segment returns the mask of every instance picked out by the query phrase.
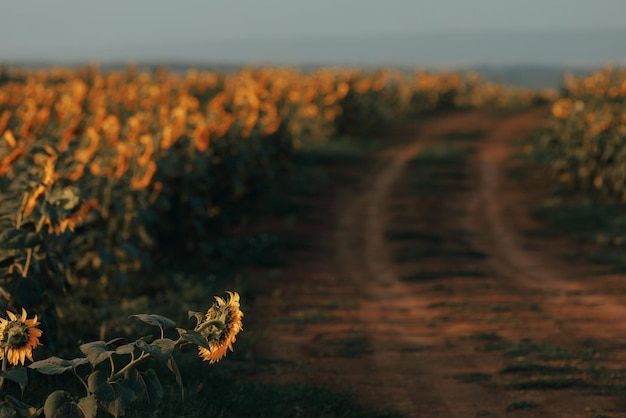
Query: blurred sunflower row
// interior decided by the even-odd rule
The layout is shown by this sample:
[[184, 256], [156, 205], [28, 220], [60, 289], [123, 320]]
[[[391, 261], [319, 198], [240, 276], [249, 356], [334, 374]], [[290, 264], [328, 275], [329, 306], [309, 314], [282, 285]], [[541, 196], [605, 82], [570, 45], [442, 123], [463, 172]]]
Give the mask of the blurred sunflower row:
[[166, 249], [198, 250], [198, 242], [220, 235], [254, 208], [253, 199], [274, 185], [289, 163], [292, 150], [310, 141], [325, 142], [341, 136], [359, 138], [378, 134], [408, 114], [457, 107], [487, 106], [522, 106], [534, 103], [541, 95], [485, 83], [474, 75], [420, 72], [408, 74], [391, 70], [321, 69], [306, 73], [290, 69], [272, 68], [248, 68], [232, 74], [193, 70], [180, 75], [164, 69], [142, 71], [131, 65], [124, 71], [103, 72], [96, 66], [80, 69], [0, 70], [0, 294], [4, 307], [15, 310], [25, 308], [39, 314], [45, 336], [54, 336], [55, 296], [73, 286], [89, 286], [104, 294], [113, 294], [140, 271], [147, 271], [154, 259]]
[[626, 203], [626, 71], [610, 67], [594, 72], [585, 77], [575, 78], [570, 75], [565, 77], [560, 96], [552, 105], [553, 122], [550, 128], [543, 136], [543, 145], [550, 155], [550, 165], [552, 173], [559, 182], [607, 202], [616, 203]]

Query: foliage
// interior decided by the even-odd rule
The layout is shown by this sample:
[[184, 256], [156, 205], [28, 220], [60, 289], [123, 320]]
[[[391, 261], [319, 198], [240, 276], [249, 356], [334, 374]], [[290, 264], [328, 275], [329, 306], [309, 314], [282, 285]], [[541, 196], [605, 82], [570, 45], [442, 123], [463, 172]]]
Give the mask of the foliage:
[[579, 79], [569, 76], [565, 78], [560, 97], [552, 105], [552, 124], [541, 137], [538, 150], [546, 155], [552, 175], [557, 182], [600, 201], [615, 203], [626, 203], [626, 108], [624, 104], [626, 96], [626, 71], [608, 67], [602, 71], [598, 71]]
[[[0, 412], [8, 416], [16, 414], [27, 417], [37, 416], [56, 417], [71, 417], [93, 418], [102, 413], [115, 417], [124, 416], [131, 406], [153, 413], [158, 410], [165, 392], [153, 363], [163, 363], [174, 376], [184, 399], [183, 380], [174, 357], [174, 352], [188, 345], [197, 346], [201, 356], [212, 363], [219, 360], [232, 345], [236, 334], [241, 330], [241, 319], [243, 315], [239, 309], [239, 294], [229, 292], [229, 299], [216, 298], [217, 302], [206, 313], [190, 312], [189, 316], [198, 320], [194, 329], [176, 328], [176, 323], [170, 319], [157, 314], [138, 314], [133, 316], [146, 323], [159, 328], [159, 336], [148, 335], [129, 342], [122, 338], [116, 338], [109, 341], [94, 341], [80, 346], [83, 357], [64, 359], [53, 356], [32, 363], [26, 367], [10, 360], [10, 351], [25, 351], [27, 357], [32, 358], [32, 350], [39, 341], [34, 341], [33, 345], [16, 344], [6, 329], [13, 324], [27, 324], [18, 331], [39, 335], [37, 317], [33, 320], [26, 320], [26, 311], [20, 317], [10, 313], [11, 320], [2, 320], [0, 347], [4, 351], [0, 383], [0, 389], [8, 380], [19, 386], [23, 393], [28, 387], [29, 377], [26, 368], [34, 370], [43, 375], [71, 374], [81, 383], [82, 393], [75, 393], [65, 389], [57, 389], [48, 394], [42, 407], [38, 408], [27, 404], [6, 393], [0, 404]], [[216, 353], [220, 355], [205, 356], [203, 352]], [[174, 330], [177, 337], [167, 338]], [[8, 369], [9, 363], [15, 367]]]

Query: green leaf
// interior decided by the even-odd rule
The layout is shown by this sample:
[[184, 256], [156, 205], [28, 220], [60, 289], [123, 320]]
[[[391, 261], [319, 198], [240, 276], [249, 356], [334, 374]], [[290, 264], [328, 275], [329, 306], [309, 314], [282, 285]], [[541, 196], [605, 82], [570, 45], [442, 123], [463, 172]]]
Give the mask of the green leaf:
[[142, 321], [151, 325], [166, 328], [173, 328], [177, 325], [173, 320], [163, 316], [155, 314], [135, 314], [130, 317], [136, 317]]
[[140, 258], [141, 254], [137, 248], [132, 244], [128, 242], [122, 242], [118, 244], [118, 247], [122, 250], [132, 259], [136, 260]]
[[111, 401], [115, 399], [115, 392], [111, 384], [107, 381], [107, 377], [106, 373], [101, 370], [97, 370], [89, 375], [87, 383], [90, 392], [94, 394], [98, 400], [103, 401]]
[[88, 386], [89, 390], [109, 413], [116, 417], [123, 416], [127, 407], [135, 398], [135, 393], [122, 381], [112, 382], [108, 382], [106, 373], [98, 369], [88, 377]]
[[136, 397], [136, 401], [142, 406], [152, 411], [156, 410], [163, 396], [164, 392], [159, 380], [153, 369], [150, 369], [146, 372], [139, 372], [137, 369], [133, 368], [126, 371], [124, 375], [124, 382], [129, 389], [133, 391]]
[[86, 417], [68, 392], [62, 390], [58, 390], [51, 393], [47, 398], [44, 405], [44, 414], [46, 418], [86, 418]]
[[181, 338], [189, 342], [197, 345], [206, 349], [210, 349], [206, 338], [199, 333], [195, 331], [191, 330], [187, 330], [180, 328], [176, 328]]
[[0, 241], [0, 249], [7, 250], [15, 249], [17, 250], [21, 250], [29, 248], [34, 248], [39, 242], [39, 237], [37, 233], [33, 232], [26, 232], [19, 230], [13, 230], [6, 234]]
[[40, 244], [41, 240], [38, 233], [34, 232], [32, 232], [25, 235], [23, 246], [26, 248], [33, 248]]
[[126, 339], [122, 337], [119, 337], [115, 338], [106, 342], [106, 345], [109, 346], [113, 346], [119, 343], [122, 343], [127, 340]]
[[28, 382], [27, 372], [25, 367], [18, 366], [6, 371], [0, 371], [0, 376], [17, 383], [21, 386], [25, 386]]
[[[37, 409], [34, 407], [23, 402], [8, 394], [7, 393], [6, 400], [12, 405], [13, 409], [19, 412], [21, 416], [31, 417], [36, 413]], [[0, 413], [0, 417], [2, 416]]]
[[97, 416], [98, 406], [96, 397], [93, 395], [81, 398], [78, 403], [78, 407], [86, 418], [94, 418]]
[[151, 344], [147, 344], [147, 343], [140, 339], [135, 342], [136, 346], [141, 350], [147, 353], [160, 360], [166, 361], [173, 351], [175, 347], [175, 343], [173, 340], [165, 338], [167, 339], [158, 339], [154, 340]]
[[[58, 281], [64, 288], [66, 284], [71, 277], [71, 273], [69, 271], [66, 264], [60, 260], [52, 251], [46, 249], [45, 253], [46, 255], [46, 261], [51, 270], [53, 271]], [[61, 258], [65, 258], [62, 255]]]
[[80, 349], [85, 355], [89, 361], [94, 367], [101, 362], [110, 358], [114, 351], [109, 350], [107, 344], [103, 341], [94, 341], [96, 342], [87, 343], [80, 346]]
[[14, 409], [3, 406], [0, 405], [0, 418], [14, 418], [17, 416], [17, 412]]
[[70, 360], [61, 359], [61, 358], [53, 356], [43, 360], [32, 363], [27, 367], [34, 369], [43, 374], [50, 375], [60, 374], [70, 370], [75, 369], [79, 366], [84, 364], [88, 364], [89, 360], [86, 358], [77, 358]]
[[143, 406], [149, 406], [150, 403], [146, 385], [139, 371], [138, 372], [136, 368], [132, 368], [125, 371], [124, 376], [124, 380], [128, 386], [134, 393], [137, 401]]
[[201, 323], [204, 320], [205, 314], [201, 312], [192, 311], [188, 311], [188, 318], [196, 317], [197, 325]]
[[9, 241], [14, 240], [19, 237], [23, 235], [24, 233], [25, 228], [19, 229], [15, 229], [17, 228], [9, 227], [12, 229], [9, 229], [0, 236], [0, 240], [5, 241]]
[[149, 399], [149, 404], [154, 411], [158, 406], [163, 397], [164, 391], [156, 373], [153, 369], [150, 369], [145, 372], [140, 373], [142, 376], [146, 386], [147, 392]]
[[8, 257], [1, 259], [0, 260], [0, 268], [3, 268], [11, 266], [14, 262], [15, 260], [15, 256], [8, 256]]
[[185, 399], [184, 398], [184, 388], [181, 374], [180, 372], [173, 356], [170, 356], [167, 361], [167, 366], [168, 368], [175, 376], [176, 381], [181, 391], [181, 398]]
[[123, 345], [122, 345], [116, 348], [115, 353], [118, 354], [132, 354], [136, 348], [136, 344], [137, 343], [133, 342]]

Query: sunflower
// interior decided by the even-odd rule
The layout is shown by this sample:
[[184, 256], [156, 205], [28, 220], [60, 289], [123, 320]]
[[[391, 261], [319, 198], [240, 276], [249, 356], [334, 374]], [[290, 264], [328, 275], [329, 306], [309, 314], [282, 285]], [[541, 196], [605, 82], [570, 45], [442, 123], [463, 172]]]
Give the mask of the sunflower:
[[32, 319], [27, 319], [27, 315], [26, 311], [23, 307], [21, 315], [17, 315], [7, 310], [8, 319], [0, 318], [0, 359], [3, 359], [6, 352], [8, 362], [12, 365], [24, 364], [26, 357], [33, 362], [32, 350], [40, 344], [39, 338], [43, 332], [36, 327], [41, 323], [37, 321], [37, 315]]
[[203, 360], [212, 363], [216, 362], [226, 355], [228, 349], [233, 350], [232, 345], [236, 340], [236, 336], [242, 329], [242, 320], [243, 314], [241, 311], [239, 302], [240, 298], [238, 292], [226, 292], [229, 296], [228, 301], [219, 297], [215, 297], [216, 302], [210, 307], [205, 316], [203, 321], [196, 326], [196, 331], [200, 332], [207, 340], [209, 348], [199, 347], [199, 355]]

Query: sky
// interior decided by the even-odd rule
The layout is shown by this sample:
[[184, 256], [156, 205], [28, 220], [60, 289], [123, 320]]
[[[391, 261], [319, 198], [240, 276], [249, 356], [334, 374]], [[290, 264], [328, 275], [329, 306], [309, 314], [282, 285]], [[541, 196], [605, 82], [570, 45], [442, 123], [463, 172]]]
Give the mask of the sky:
[[226, 43], [306, 39], [369, 38], [398, 35], [439, 34], [473, 32], [509, 32], [532, 33], [538, 31], [575, 31], [614, 28], [625, 29], [626, 1], [620, 0], [386, 0], [125, 0], [4, 0], [0, 17], [0, 63], [21, 60], [99, 60], [128, 59], [133, 53], [140, 55], [144, 47], [162, 54], [164, 59], [176, 57], [176, 50], [186, 44], [211, 43], [215, 45]]

